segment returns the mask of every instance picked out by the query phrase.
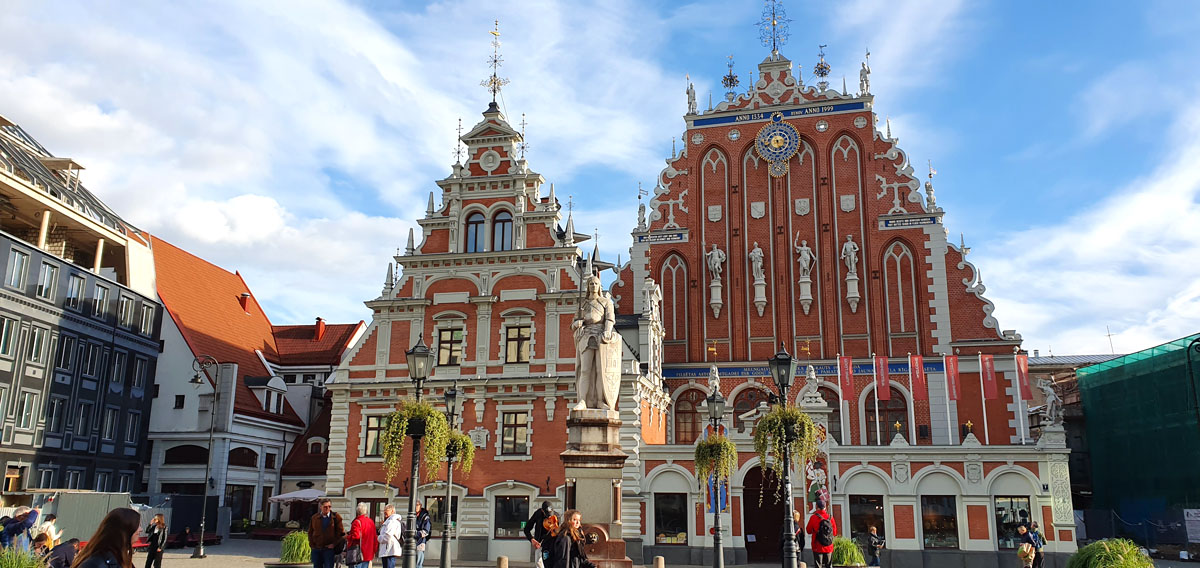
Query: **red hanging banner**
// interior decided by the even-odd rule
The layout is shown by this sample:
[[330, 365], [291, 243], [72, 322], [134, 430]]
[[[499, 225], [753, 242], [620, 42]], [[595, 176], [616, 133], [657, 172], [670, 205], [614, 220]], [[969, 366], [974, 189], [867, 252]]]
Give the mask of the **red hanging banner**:
[[888, 357], [884, 356], [876, 356], [874, 359], [874, 364], [877, 396], [878, 400], [890, 400], [890, 386], [888, 368]]
[[959, 361], [957, 355], [944, 356], [944, 370], [946, 378], [949, 400], [958, 401], [960, 396]]
[[923, 366], [923, 357], [919, 355], [909, 355], [910, 379], [911, 383], [912, 395], [914, 400], [928, 400], [928, 392], [926, 386], [926, 381], [925, 372]]
[[851, 400], [854, 394], [853, 383], [853, 378], [852, 357], [846, 356], [838, 356], [838, 376], [843, 400]]
[[1016, 357], [1016, 365], [1018, 380], [1020, 395], [1021, 399], [1027, 401], [1032, 400], [1032, 395], [1028, 370], [1028, 354], [1018, 354]]
[[994, 364], [994, 356], [981, 354], [979, 357], [980, 361], [980, 366], [981, 378], [983, 385], [984, 398], [988, 400], [996, 399], [998, 395], [997, 388]]

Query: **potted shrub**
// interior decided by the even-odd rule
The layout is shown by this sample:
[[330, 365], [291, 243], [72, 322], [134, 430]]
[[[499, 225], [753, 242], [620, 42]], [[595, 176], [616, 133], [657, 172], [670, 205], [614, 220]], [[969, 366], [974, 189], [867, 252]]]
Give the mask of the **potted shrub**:
[[290, 566], [311, 565], [311, 551], [307, 533], [303, 531], [292, 531], [285, 536], [282, 542], [279, 562], [268, 562], [264, 563], [266, 567], [279, 567]]
[[831, 564], [836, 567], [842, 566], [849, 567], [862, 567], [866, 566], [864, 555], [857, 542], [849, 538], [841, 536], [834, 537], [834, 549], [831, 555]]
[[45, 568], [45, 564], [41, 558], [29, 551], [23, 550], [16, 546], [11, 546], [0, 551], [0, 567], [7, 568]]
[[429, 402], [401, 401], [400, 408], [387, 416], [387, 425], [382, 433], [380, 441], [385, 478], [384, 483], [388, 485], [403, 466], [401, 459], [407, 435], [422, 435], [421, 455], [427, 479], [432, 480], [436, 478], [440, 463], [446, 456], [446, 451], [450, 438], [450, 427], [444, 414], [433, 407]]
[[[808, 415], [796, 407], [777, 405], [757, 422], [754, 433], [754, 448], [764, 466], [769, 465], [771, 471], [775, 473], [778, 479], [782, 479], [785, 473], [783, 459], [784, 454], [789, 455], [792, 467], [799, 467], [816, 457], [818, 449], [818, 433], [816, 425]], [[776, 500], [785, 499], [783, 483], [777, 483], [776, 488]]]
[[731, 477], [737, 465], [737, 449], [733, 442], [723, 435], [719, 434], [714, 434], [698, 442], [695, 449], [694, 456], [695, 475], [706, 493], [710, 490], [709, 477], [715, 478], [715, 486], [719, 487]]
[[1087, 545], [1079, 549], [1070, 559], [1067, 564], [1067, 568], [1153, 568], [1153, 561], [1145, 555], [1139, 545], [1127, 539], [1105, 539]]

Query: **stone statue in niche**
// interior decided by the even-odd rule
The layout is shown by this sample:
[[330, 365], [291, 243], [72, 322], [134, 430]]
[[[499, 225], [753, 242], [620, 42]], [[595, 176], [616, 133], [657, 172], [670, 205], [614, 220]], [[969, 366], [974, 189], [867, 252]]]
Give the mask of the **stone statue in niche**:
[[1062, 400], [1058, 395], [1054, 388], [1054, 384], [1050, 381], [1045, 379], [1038, 380], [1038, 388], [1043, 391], [1046, 402], [1042, 414], [1051, 425], [1060, 425], [1063, 419], [1062, 408]]
[[800, 266], [800, 277], [809, 277], [813, 266], [815, 262], [815, 253], [807, 244], [807, 240], [799, 240], [800, 234], [798, 231], [796, 238], [799, 244], [794, 243], [795, 252], [797, 256], [797, 260]]
[[848, 274], [857, 275], [857, 267], [859, 246], [853, 240], [852, 235], [846, 235], [846, 241], [842, 247], [840, 256], [845, 262]]
[[706, 253], [707, 263], [710, 272], [713, 276], [713, 281], [721, 281], [722, 264], [727, 260], [726, 254], [714, 243], [712, 246], [712, 250]]
[[751, 262], [752, 274], [755, 281], [760, 281], [765, 280], [765, 275], [763, 267], [763, 263], [764, 255], [763, 251], [759, 246], [757, 242], [754, 242], [754, 246], [749, 255]]
[[611, 298], [602, 291], [599, 277], [591, 274], [585, 282], [587, 292], [571, 325], [576, 345], [576, 372], [578, 401], [574, 410], [599, 409], [615, 411], [620, 384], [620, 337], [614, 329], [615, 313]]

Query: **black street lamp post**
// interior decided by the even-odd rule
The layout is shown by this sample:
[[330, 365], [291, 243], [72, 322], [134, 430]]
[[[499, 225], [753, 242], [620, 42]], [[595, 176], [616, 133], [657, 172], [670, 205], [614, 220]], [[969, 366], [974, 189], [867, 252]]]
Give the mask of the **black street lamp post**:
[[[410, 421], [409, 428], [412, 439], [412, 461], [409, 487], [408, 522], [404, 533], [403, 550], [403, 568], [417, 568], [417, 541], [415, 498], [419, 476], [419, 459], [421, 439], [425, 433], [426, 424], [422, 424], [418, 427]], [[415, 383], [416, 401], [420, 403], [422, 383], [428, 376], [432, 365], [434, 354], [423, 342], [423, 337], [419, 336], [417, 344], [405, 353], [410, 379]]]
[[[721, 497], [721, 488], [723, 481], [714, 475], [711, 479], [715, 486], [710, 491], [714, 512], [714, 547], [713, 568], [724, 568], [722, 540], [722, 526], [721, 511], [723, 503]], [[707, 402], [710, 424], [712, 428], [712, 435], [718, 435], [726, 404], [720, 393], [715, 391], [707, 398]]]
[[[440, 568], [451, 568], [450, 549], [452, 498], [452, 488], [453, 464], [456, 456], [452, 449], [447, 450], [447, 486], [445, 499], [442, 509], [443, 530], [441, 547]], [[449, 388], [445, 389], [445, 399], [451, 431], [455, 428], [457, 391], [456, 384]]]
[[[790, 450], [785, 450], [782, 456], [776, 456], [776, 459], [783, 459], [784, 490], [787, 505], [784, 509], [784, 525], [787, 529], [783, 544], [783, 555], [782, 564], [783, 568], [798, 568], [797, 549], [795, 539], [795, 533], [796, 529], [791, 511], [793, 506], [793, 489], [791, 477]], [[787, 352], [782, 343], [779, 352], [768, 361], [770, 372], [780, 394], [779, 399], [781, 404], [786, 408], [789, 403], [791, 381], [795, 375], [796, 362]], [[794, 441], [796, 433], [790, 428], [783, 433], [785, 437], [784, 448], [790, 448], [790, 444]]]
[[210, 472], [213, 455], [213, 443], [219, 391], [219, 364], [216, 359], [208, 355], [200, 355], [194, 358], [192, 365], [195, 372], [189, 383], [198, 388], [205, 382], [201, 374], [212, 367], [217, 367], [218, 371], [212, 376], [213, 391], [214, 395], [210, 411], [210, 421], [208, 451], [205, 473], [203, 479], [204, 495], [200, 520], [198, 541], [190, 558], [205, 558], [204, 541]]

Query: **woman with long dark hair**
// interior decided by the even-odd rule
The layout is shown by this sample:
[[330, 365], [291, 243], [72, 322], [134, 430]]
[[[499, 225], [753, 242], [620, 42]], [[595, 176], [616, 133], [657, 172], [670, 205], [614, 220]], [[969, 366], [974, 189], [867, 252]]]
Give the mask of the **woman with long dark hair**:
[[103, 519], [84, 549], [79, 553], [72, 564], [72, 568], [132, 568], [133, 543], [140, 530], [141, 517], [137, 511], [129, 508], [117, 508], [110, 511]]
[[148, 540], [147, 555], [145, 564], [145, 568], [162, 568], [162, 563], [163, 553], [168, 537], [168, 533], [164, 515], [160, 513], [155, 515], [145, 531]]
[[578, 510], [569, 510], [563, 516], [564, 522], [558, 536], [554, 541], [547, 568], [587, 568], [594, 565], [588, 560], [584, 550], [585, 542], [582, 529], [581, 514]]

